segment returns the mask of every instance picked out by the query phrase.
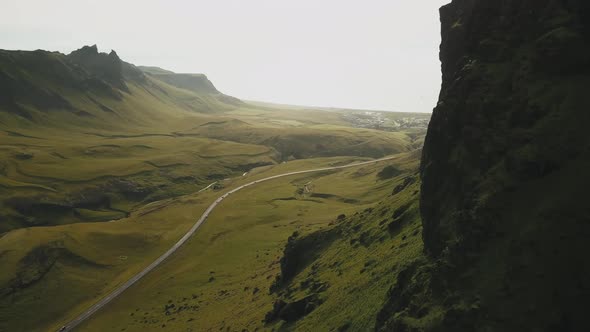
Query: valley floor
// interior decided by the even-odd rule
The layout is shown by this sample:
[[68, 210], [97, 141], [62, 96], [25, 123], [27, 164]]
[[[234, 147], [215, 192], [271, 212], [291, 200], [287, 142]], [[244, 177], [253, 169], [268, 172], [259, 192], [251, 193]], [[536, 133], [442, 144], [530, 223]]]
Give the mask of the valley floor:
[[[292, 329], [366, 329], [373, 325], [388, 286], [395, 281], [391, 273], [421, 252], [417, 209], [418, 181], [415, 175], [429, 115], [299, 107], [243, 102], [216, 92], [188, 91], [146, 74], [142, 79], [125, 78], [125, 89], [106, 94], [92, 86], [85, 90], [74, 90], [77, 78], [68, 85], [43, 71], [22, 78], [37, 88], [36, 94], [50, 91], [67, 105], [56, 109], [33, 103], [28, 99], [0, 107], [0, 331], [55, 331], [145, 268], [170, 248], [193, 226], [196, 218], [223, 193], [255, 180], [284, 173], [353, 163], [391, 156], [396, 157], [381, 163], [293, 176], [260, 183], [227, 197], [213, 212], [198, 232], [165, 262], [78, 328], [83, 331], [195, 330]], [[293, 303], [312, 296], [314, 309], [292, 320], [272, 311], [276, 303]], [[296, 253], [294, 262], [288, 246], [312, 240], [327, 231], [329, 242]], [[23, 54], [1, 53], [0, 62], [15, 77], [21, 74], [12, 61]], [[57, 54], [24, 54], [63, 64]], [[362, 295], [362, 307], [346, 305]]]
[[[202, 214], [197, 221], [183, 237], [161, 256], [147, 267], [118, 287], [87, 310], [73, 320], [62, 327], [61, 330], [66, 331], [70, 331], [89, 318], [97, 312], [106, 306], [113, 300], [146, 275], [156, 268], [177, 251], [183, 245], [190, 239], [199, 228], [208, 218], [215, 208], [225, 200], [229, 195], [256, 184], [289, 176], [322, 172], [336, 171], [353, 167], [358, 167], [388, 161], [397, 157], [389, 157], [381, 159], [365, 161], [339, 166], [329, 166], [322, 168], [310, 170], [295, 171], [258, 179], [239, 186], [220, 195]], [[212, 188], [211, 184], [198, 192]], [[248, 175], [245, 172], [243, 176]]]
[[[269, 329], [328, 330], [348, 325], [355, 330], [366, 330], [372, 327], [388, 286], [392, 283], [391, 274], [404, 263], [418, 257], [421, 252], [420, 223], [415, 210], [416, 185], [411, 185], [392, 197], [391, 189], [408, 177], [409, 168], [399, 177], [380, 182], [375, 175], [385, 166], [376, 164], [322, 174], [307, 174], [265, 182], [228, 197], [190, 241], [167, 261], [82, 326], [82, 330], [94, 331], [115, 330], [135, 331], [164, 328], [171, 331], [224, 330], [235, 331]], [[306, 248], [306, 254], [315, 259], [301, 263], [292, 279], [277, 292], [269, 291], [280, 272], [285, 242], [294, 232], [312, 236], [318, 232], [334, 232], [335, 236], [318, 248]], [[311, 295], [321, 296], [323, 303], [306, 317], [296, 322], [264, 321], [278, 298], [294, 301]], [[405, 155], [384, 164], [407, 167], [416, 166]], [[297, 193], [304, 187], [314, 188], [302, 195]], [[358, 306], [359, 296], [364, 305]], [[255, 177], [266, 176], [264, 171]], [[349, 216], [339, 218], [336, 213]]]

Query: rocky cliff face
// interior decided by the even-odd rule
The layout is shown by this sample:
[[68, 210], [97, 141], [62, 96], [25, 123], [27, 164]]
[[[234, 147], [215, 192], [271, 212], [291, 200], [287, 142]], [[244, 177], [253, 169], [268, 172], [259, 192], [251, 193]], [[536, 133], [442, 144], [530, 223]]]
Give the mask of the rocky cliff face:
[[390, 292], [390, 297], [378, 319], [377, 329], [389, 330], [550, 331], [583, 331], [589, 326], [582, 308], [587, 307], [590, 290], [587, 238], [590, 234], [590, 205], [587, 201], [587, 189], [590, 184], [590, 137], [587, 132], [590, 115], [590, 2], [583, 0], [456, 0], [441, 9], [442, 41], [440, 54], [442, 65], [443, 83], [439, 102], [434, 111], [423, 150], [421, 204], [423, 235], [427, 258], [406, 268]]
[[69, 54], [68, 58], [73, 62], [80, 65], [93, 75], [98, 77], [118, 88], [127, 89], [123, 79], [122, 70], [122, 61], [114, 51], [108, 54], [104, 53], [99, 53], [96, 44], [92, 46], [85, 46]]
[[588, 119], [588, 75], [590, 71], [590, 40], [587, 1], [489, 1], [457, 0], [441, 9], [442, 33], [441, 59], [443, 74], [443, 84], [439, 103], [434, 112], [424, 150], [422, 169], [423, 184], [422, 197], [422, 210], [425, 226], [424, 233], [425, 243], [430, 253], [436, 256], [448, 246], [473, 239], [476, 246], [479, 240], [472, 236], [458, 236], [464, 224], [472, 232], [474, 224], [479, 221], [482, 233], [489, 223], [479, 219], [479, 212], [494, 195], [522, 183], [549, 175], [585, 152], [589, 142], [583, 122]]
[[71, 53], [67, 57], [69, 60], [85, 69], [91, 75], [106, 82], [115, 87], [121, 90], [128, 92], [128, 88], [124, 79], [143, 80], [143, 73], [139, 69], [132, 65], [122, 61], [114, 50], [109, 53], [99, 53], [96, 45], [92, 46], [85, 46]]

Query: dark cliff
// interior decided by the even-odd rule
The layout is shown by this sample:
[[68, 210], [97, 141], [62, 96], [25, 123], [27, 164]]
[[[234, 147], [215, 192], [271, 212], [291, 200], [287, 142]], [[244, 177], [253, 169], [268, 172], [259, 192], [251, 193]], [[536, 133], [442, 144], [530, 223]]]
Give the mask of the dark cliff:
[[143, 82], [145, 79], [142, 71], [133, 65], [122, 61], [114, 50], [109, 53], [99, 53], [96, 45], [91, 46], [85, 46], [70, 53], [67, 58], [75, 64], [82, 66], [90, 75], [102, 80], [119, 89], [128, 92], [129, 90], [124, 80], [133, 80]]
[[[469, 232], [479, 220], [482, 233], [490, 222], [475, 218], [497, 194], [560, 170], [572, 160], [586, 157], [589, 140], [585, 128], [589, 115], [590, 101], [587, 97], [590, 68], [590, 44], [586, 17], [588, 5], [586, 1], [481, 1], [456, 1], [441, 9], [442, 33], [441, 59], [443, 72], [443, 84], [439, 103], [434, 112], [425, 145], [422, 166], [423, 187], [422, 194], [422, 210], [425, 226], [425, 243], [429, 251], [436, 256], [445, 248], [472, 239], [475, 246], [479, 243], [477, 236], [456, 236], [466, 224]], [[547, 194], [562, 196], [559, 192]]]
[[586, 331], [590, 325], [584, 315], [590, 294], [590, 269], [587, 239], [590, 234], [590, 205], [587, 201], [587, 189], [590, 184], [590, 137], [587, 133], [590, 115], [590, 2], [583, 0], [456, 0], [441, 9], [442, 41], [440, 53], [442, 65], [443, 83], [438, 104], [435, 108], [423, 150], [421, 169], [422, 182], [421, 203], [424, 242], [427, 258], [407, 267], [398, 277], [378, 318], [377, 329], [402, 331]]

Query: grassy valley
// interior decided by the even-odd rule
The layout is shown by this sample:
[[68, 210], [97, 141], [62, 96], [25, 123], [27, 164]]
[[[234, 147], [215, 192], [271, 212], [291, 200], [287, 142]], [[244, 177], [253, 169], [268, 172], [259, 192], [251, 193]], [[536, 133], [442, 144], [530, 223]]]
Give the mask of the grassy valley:
[[[0, 55], [0, 85], [12, 94], [0, 102], [0, 267], [0, 330], [42, 331], [59, 327], [154, 260], [185, 233], [213, 199], [244, 182], [269, 175], [400, 154], [394, 161], [346, 170], [286, 178], [254, 186], [223, 203], [196, 236], [169, 261], [101, 314], [108, 318], [89, 321], [83, 329], [102, 330], [130, 324], [130, 329], [155, 328], [153, 320], [180, 330], [184, 318], [197, 326], [224, 327], [233, 310], [255, 299], [255, 303], [233, 325], [271, 328], [295, 326], [276, 319], [260, 325], [277, 300], [295, 301], [310, 292], [326, 298], [325, 294], [297, 286], [309, 277], [312, 261], [298, 267], [298, 274], [272, 293], [268, 291], [281, 273], [280, 258], [290, 236], [296, 231], [303, 238], [318, 231], [336, 234], [329, 250], [311, 254], [320, 262], [329, 260], [337, 251], [358, 259], [345, 268], [348, 277], [340, 282], [322, 262], [322, 282], [333, 285], [327, 295], [364, 280], [360, 291], [371, 288], [372, 274], [359, 271], [372, 254], [384, 255], [392, 243], [408, 250], [408, 257], [420, 253], [419, 236], [393, 232], [386, 238], [375, 235], [387, 226], [378, 216], [388, 219], [387, 201], [416, 202], [416, 182], [399, 199], [391, 196], [392, 189], [417, 170], [418, 149], [425, 133], [428, 116], [279, 105], [243, 101], [220, 93], [204, 75], [176, 74], [156, 67], [136, 67], [119, 59], [115, 52], [100, 54], [94, 45], [71, 53], [2, 51]], [[350, 322], [355, 326], [369, 326], [384, 293], [373, 286], [374, 301], [358, 319]], [[177, 307], [184, 298], [190, 299], [194, 315], [169, 322], [172, 300]], [[361, 228], [375, 234], [361, 242], [353, 239]], [[331, 310], [341, 302], [329, 300], [316, 311]], [[299, 324], [315, 324], [313, 313]], [[156, 285], [162, 289], [152, 294], [143, 289]], [[392, 118], [387, 128], [376, 126], [386, 118]], [[406, 222], [419, 228], [416, 214]], [[401, 118], [414, 119], [410, 125], [399, 125]], [[336, 219], [341, 214], [348, 215], [346, 222]], [[127, 312], [132, 306], [143, 314]], [[379, 269], [395, 268], [393, 262]], [[363, 117], [365, 125], [359, 125], [358, 115]], [[381, 279], [383, 285], [390, 283], [387, 277]], [[388, 164], [392, 165], [389, 170], [379, 174]], [[339, 319], [328, 322], [335, 327]]]
[[[207, 223], [181, 251], [83, 326], [83, 330], [96, 331], [107, 330], [125, 326], [126, 332], [165, 327], [173, 331], [187, 329], [201, 330], [284, 329], [302, 328], [308, 330], [318, 326], [335, 328], [347, 321], [358, 329], [370, 327], [381, 304], [387, 286], [392, 282], [384, 271], [393, 270], [420, 255], [419, 217], [416, 212], [417, 181], [392, 195], [392, 187], [403, 184], [406, 177], [414, 178], [417, 162], [414, 156], [405, 155], [388, 163], [401, 169], [399, 176], [381, 180], [376, 176], [387, 164], [324, 174], [296, 176], [265, 183], [234, 195], [212, 215]], [[306, 317], [286, 323], [279, 319], [265, 320], [277, 299], [294, 302], [310, 296], [326, 301]], [[284, 248], [319, 233], [326, 237], [313, 245], [299, 246], [293, 254]], [[373, 292], [365, 306], [352, 306], [345, 312], [341, 306], [353, 302], [358, 294]], [[282, 273], [284, 262], [301, 256], [310, 258], [296, 263], [288, 277]], [[271, 170], [254, 173], [251, 178], [263, 177]], [[344, 315], [326, 319], [326, 313], [339, 312]], [[345, 161], [341, 159], [329, 159], [330, 163]]]
[[[15, 91], [13, 97], [0, 106], [0, 155], [0, 186], [5, 189], [0, 194], [1, 232], [22, 227], [106, 220], [123, 217], [141, 204], [194, 192], [218, 180], [241, 174], [257, 166], [275, 164], [288, 160], [313, 157], [345, 155], [379, 157], [412, 149], [413, 133], [400, 131], [392, 133], [369, 129], [353, 129], [340, 113], [313, 109], [303, 111], [255, 106], [222, 94], [202, 75], [185, 75], [147, 69], [145, 74], [136, 67], [119, 60], [120, 76], [104, 78], [91, 72], [116, 66], [109, 62], [117, 56], [98, 53], [95, 47], [86, 47], [67, 56], [43, 51], [2, 53], [2, 77], [7, 88]], [[42, 69], [37, 63], [46, 63]]]

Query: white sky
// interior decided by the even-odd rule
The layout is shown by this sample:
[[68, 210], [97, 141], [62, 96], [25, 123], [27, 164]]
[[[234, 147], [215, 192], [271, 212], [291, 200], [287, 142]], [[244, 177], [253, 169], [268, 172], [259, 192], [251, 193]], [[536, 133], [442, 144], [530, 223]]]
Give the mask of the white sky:
[[100, 51], [116, 50], [121, 58], [137, 65], [154, 65], [177, 72], [205, 73], [222, 92], [244, 99], [276, 102], [290, 104], [404, 111], [430, 112], [437, 102], [441, 79], [438, 47], [440, 40], [438, 8], [451, 0], [161, 0], [98, 0], [0, 0], [0, 48], [29, 50], [38, 49], [56, 50], [67, 53], [84, 45], [98, 44]]

